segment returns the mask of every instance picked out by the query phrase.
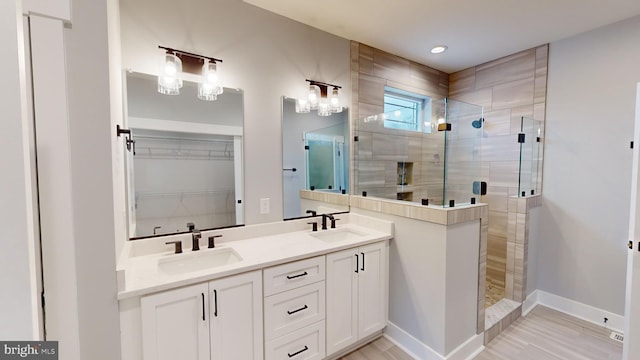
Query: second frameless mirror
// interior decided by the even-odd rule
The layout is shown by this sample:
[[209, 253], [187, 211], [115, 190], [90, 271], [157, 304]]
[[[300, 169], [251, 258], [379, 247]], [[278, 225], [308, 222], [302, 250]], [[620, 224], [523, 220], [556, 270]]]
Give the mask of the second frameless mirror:
[[304, 215], [300, 205], [300, 198], [299, 194], [302, 189], [349, 194], [349, 123], [347, 110], [327, 116], [320, 116], [314, 111], [307, 113], [296, 113], [296, 100], [284, 97], [282, 107], [283, 111], [282, 126], [283, 172], [283, 192], [284, 218], [294, 218]]
[[164, 95], [157, 92], [157, 79], [153, 76], [135, 73], [127, 73], [127, 102], [126, 123], [135, 142], [134, 151], [126, 152], [129, 233], [131, 238], [135, 238], [189, 231], [191, 226], [200, 230], [243, 224], [243, 95], [241, 90], [226, 88], [216, 101], [202, 101], [197, 98], [197, 84], [185, 81], [180, 95]]

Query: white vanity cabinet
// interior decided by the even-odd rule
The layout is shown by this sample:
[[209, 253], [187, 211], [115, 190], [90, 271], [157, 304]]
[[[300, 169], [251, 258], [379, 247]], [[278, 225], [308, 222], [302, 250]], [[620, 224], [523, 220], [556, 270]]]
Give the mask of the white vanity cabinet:
[[213, 360], [259, 360], [263, 359], [263, 340], [262, 271], [259, 270], [234, 276], [223, 278], [209, 282], [211, 358]]
[[208, 284], [204, 283], [141, 297], [143, 360], [210, 360], [210, 354], [208, 307]]
[[325, 256], [320, 256], [264, 269], [265, 296], [264, 300], [265, 330], [265, 360], [271, 360], [291, 359], [296, 360], [320, 360], [325, 358]]
[[259, 360], [263, 359], [262, 308], [262, 271], [254, 271], [208, 282], [141, 297], [142, 336], [143, 360], [223, 360], [234, 359]]
[[388, 289], [388, 242], [384, 241], [338, 252], [326, 255], [326, 296], [327, 300], [326, 331], [326, 347], [328, 356], [333, 354], [364, 338], [377, 332], [386, 327], [387, 317]]

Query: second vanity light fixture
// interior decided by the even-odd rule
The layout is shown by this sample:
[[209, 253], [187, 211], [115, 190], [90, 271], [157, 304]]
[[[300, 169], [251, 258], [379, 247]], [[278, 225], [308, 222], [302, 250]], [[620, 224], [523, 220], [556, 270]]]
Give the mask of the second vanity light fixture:
[[163, 55], [160, 73], [158, 77], [158, 92], [167, 95], [179, 95], [183, 84], [184, 73], [201, 75], [201, 79], [198, 82], [198, 98], [207, 101], [213, 101], [217, 99], [217, 96], [223, 93], [223, 88], [219, 83], [219, 79], [217, 69], [217, 63], [222, 63], [221, 59], [214, 58], [162, 46], [157, 46], [161, 49], [165, 50], [165, 54]]
[[[296, 113], [308, 113], [312, 110], [317, 110], [319, 116], [329, 116], [334, 113], [339, 113], [343, 111], [339, 98], [339, 90], [341, 86], [326, 83], [313, 80], [306, 79], [309, 84], [308, 98], [297, 99], [296, 104]], [[330, 86], [332, 88], [330, 97], [328, 93]]]

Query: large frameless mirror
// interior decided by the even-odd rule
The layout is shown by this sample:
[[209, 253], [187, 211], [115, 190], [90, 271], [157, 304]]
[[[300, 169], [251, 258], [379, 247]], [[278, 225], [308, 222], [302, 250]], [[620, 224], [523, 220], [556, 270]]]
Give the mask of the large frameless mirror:
[[133, 239], [143, 237], [178, 233], [188, 231], [193, 228], [202, 230], [244, 224], [243, 197], [243, 94], [241, 90], [228, 88], [213, 101], [204, 101], [197, 98], [197, 84], [185, 80], [179, 95], [164, 95], [157, 92], [157, 78], [153, 76], [137, 73], [126, 73], [126, 115], [125, 124], [131, 131], [132, 146], [126, 157], [129, 236]]

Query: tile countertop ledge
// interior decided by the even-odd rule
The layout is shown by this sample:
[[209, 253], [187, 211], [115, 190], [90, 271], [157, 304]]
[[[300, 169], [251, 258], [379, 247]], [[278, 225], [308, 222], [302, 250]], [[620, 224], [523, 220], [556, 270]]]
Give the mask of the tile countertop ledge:
[[[212, 280], [223, 277], [325, 254], [392, 238], [394, 230], [393, 223], [355, 214], [339, 214], [340, 221], [335, 229], [319, 230], [315, 233], [310, 230], [309, 221], [321, 221], [320, 217], [226, 229], [224, 236], [233, 239], [224, 241], [219, 238], [214, 250], [201, 245], [199, 254], [229, 248], [234, 250], [243, 258], [239, 262], [191, 272], [183, 274], [165, 274], [158, 269], [158, 261], [164, 258], [191, 255], [190, 242], [183, 239], [183, 254], [173, 254], [173, 245], [165, 245], [164, 242], [174, 240], [169, 237], [164, 237], [127, 242], [120, 258], [118, 269], [118, 300], [130, 298], [179, 287]], [[364, 235], [359, 238], [328, 242], [323, 241], [311, 235], [340, 231], [340, 229], [350, 229]], [[135, 256], [135, 246], [146, 247], [147, 254]], [[243, 238], [244, 231], [255, 236], [250, 238]], [[282, 230], [274, 235], [274, 224]], [[151, 244], [137, 243], [138, 241], [155, 242]], [[211, 235], [203, 234], [204, 241]], [[224, 231], [213, 231], [217, 234]]]

